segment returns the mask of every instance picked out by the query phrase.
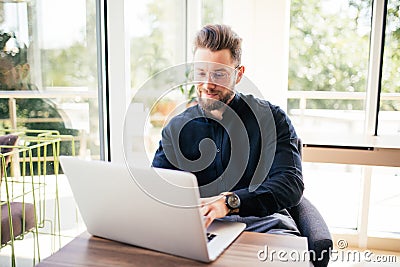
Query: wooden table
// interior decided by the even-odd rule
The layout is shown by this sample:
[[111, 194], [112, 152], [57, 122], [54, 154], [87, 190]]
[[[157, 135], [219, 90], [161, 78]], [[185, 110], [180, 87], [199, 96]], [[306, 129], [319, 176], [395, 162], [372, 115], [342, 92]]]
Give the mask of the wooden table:
[[[303, 238], [288, 236], [243, 232], [233, 244], [215, 261], [209, 264], [141, 248], [105, 239], [92, 236], [85, 232], [73, 240], [60, 250], [51, 256], [41, 261], [37, 266], [43, 267], [50, 266], [117, 266], [121, 267], [128, 266], [202, 266], [210, 265], [215, 266], [271, 266], [271, 261], [273, 261], [273, 266], [286, 266], [289, 262], [293, 266], [309, 266], [308, 260], [290, 261], [296, 253], [303, 254], [307, 247], [307, 239]], [[259, 260], [266, 256], [262, 253], [268, 246], [268, 255], [275, 250], [274, 259], [269, 258], [265, 260]], [[280, 260], [277, 253], [285, 250], [288, 262]]]

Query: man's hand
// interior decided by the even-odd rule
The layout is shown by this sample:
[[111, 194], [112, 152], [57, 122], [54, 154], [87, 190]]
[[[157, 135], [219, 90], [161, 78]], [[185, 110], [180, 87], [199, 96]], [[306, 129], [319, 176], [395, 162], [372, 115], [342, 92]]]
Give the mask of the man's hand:
[[225, 197], [224, 195], [220, 195], [218, 196], [206, 198], [201, 198], [201, 205], [202, 203], [201, 210], [203, 217], [204, 215], [204, 221], [206, 229], [210, 224], [211, 224], [214, 219], [219, 218], [225, 217], [229, 212], [229, 210], [225, 203]]

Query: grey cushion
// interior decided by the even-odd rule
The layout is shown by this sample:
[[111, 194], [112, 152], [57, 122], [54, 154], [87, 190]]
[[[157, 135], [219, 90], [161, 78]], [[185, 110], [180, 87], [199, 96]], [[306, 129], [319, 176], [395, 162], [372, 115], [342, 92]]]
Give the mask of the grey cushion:
[[304, 196], [298, 205], [288, 210], [290, 214], [295, 221], [301, 234], [308, 238], [308, 244], [309, 250], [316, 254], [312, 261], [314, 266], [318, 267], [327, 266], [329, 262], [330, 257], [330, 253], [333, 247], [333, 243], [331, 235], [329, 229], [320, 213], [312, 203], [307, 199]]

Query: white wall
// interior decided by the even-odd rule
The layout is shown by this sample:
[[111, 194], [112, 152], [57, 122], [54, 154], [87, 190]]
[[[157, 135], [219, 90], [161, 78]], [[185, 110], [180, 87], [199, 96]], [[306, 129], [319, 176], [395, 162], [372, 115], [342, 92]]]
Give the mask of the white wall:
[[224, 1], [224, 23], [231, 25], [234, 30], [243, 38], [242, 64], [246, 67], [246, 75], [258, 88], [266, 99], [286, 110], [287, 102], [288, 74], [288, 51], [290, 19], [290, 0], [282, 0], [278, 1], [270, 0], [250, 0], [246, 1], [234, 0]]

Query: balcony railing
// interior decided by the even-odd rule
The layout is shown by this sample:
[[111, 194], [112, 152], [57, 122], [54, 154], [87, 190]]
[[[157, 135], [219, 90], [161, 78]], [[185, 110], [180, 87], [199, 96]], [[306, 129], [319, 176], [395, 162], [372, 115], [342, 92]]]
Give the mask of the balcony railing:
[[[287, 91], [287, 99], [299, 99], [299, 108], [291, 110], [292, 115], [296, 115], [302, 118], [306, 116], [312, 116], [316, 115], [321, 118], [325, 117], [327, 118], [338, 117], [338, 112], [343, 112], [343, 111], [356, 113], [363, 114], [364, 110], [343, 110], [323, 109], [325, 110], [317, 109], [307, 109], [308, 101], [313, 100], [358, 100], [362, 101], [367, 99], [367, 92], [343, 92], [321, 91]], [[400, 93], [381, 93], [380, 98], [381, 101], [396, 101], [400, 104]], [[400, 111], [391, 111], [396, 113]]]
[[[300, 99], [300, 110], [306, 110], [307, 100], [313, 99], [328, 100], [365, 100], [367, 96], [366, 92], [344, 92], [322, 91], [288, 91], [287, 93], [288, 99]], [[400, 93], [381, 93], [380, 99], [385, 101], [390, 100], [396, 101], [400, 101]]]

